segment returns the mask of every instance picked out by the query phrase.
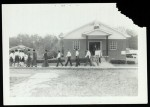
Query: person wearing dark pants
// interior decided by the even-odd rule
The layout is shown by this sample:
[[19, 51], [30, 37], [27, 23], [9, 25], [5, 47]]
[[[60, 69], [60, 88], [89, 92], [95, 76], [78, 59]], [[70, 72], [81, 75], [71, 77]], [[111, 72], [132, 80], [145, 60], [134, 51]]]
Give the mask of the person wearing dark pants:
[[27, 67], [31, 67], [31, 62], [32, 64], [31, 60], [32, 61], [30, 50], [29, 48], [28, 50], [27, 57], [28, 55], [27, 62]]
[[56, 67], [60, 66], [59, 65], [60, 62], [63, 67], [63, 65], [61, 59], [61, 54], [59, 50], [58, 52], [57, 59], [57, 63]]
[[47, 50], [45, 50], [44, 57], [44, 61], [42, 66], [44, 67], [48, 67], [49, 66], [48, 61], [48, 57]]
[[33, 66], [37, 67], [37, 52], [36, 54], [35, 50], [33, 50], [33, 55], [32, 66], [35, 67]]
[[[14, 54], [15, 54], [15, 66], [17, 66], [18, 67], [19, 66], [19, 51], [16, 49]], [[16, 64], [17, 64], [17, 65]]]
[[85, 57], [86, 58], [86, 62], [84, 66], [86, 66], [89, 62], [90, 66], [92, 66], [91, 59], [90, 61], [91, 54], [89, 50], [88, 49]]
[[66, 67], [68, 64], [68, 62], [70, 62], [70, 66], [72, 66], [71, 58], [71, 54], [69, 50], [69, 48], [66, 56], [67, 57], [67, 61], [65, 65]]
[[14, 65], [14, 51], [11, 51], [11, 52], [9, 56], [10, 62], [10, 66]]
[[80, 65], [79, 58], [79, 52], [77, 48], [76, 50], [76, 67]]

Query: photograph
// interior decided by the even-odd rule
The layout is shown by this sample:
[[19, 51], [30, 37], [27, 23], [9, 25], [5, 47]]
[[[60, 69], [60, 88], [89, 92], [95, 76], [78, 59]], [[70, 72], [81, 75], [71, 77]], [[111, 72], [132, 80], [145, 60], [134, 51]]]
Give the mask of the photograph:
[[129, 18], [118, 10], [116, 3], [71, 3], [61, 4], [57, 3], [55, 4], [2, 4], [2, 15], [3, 59], [3, 75], [4, 105], [38, 105], [61, 104], [132, 104], [147, 103], [147, 78], [146, 39], [146, 27], [140, 27], [134, 23], [132, 19]]

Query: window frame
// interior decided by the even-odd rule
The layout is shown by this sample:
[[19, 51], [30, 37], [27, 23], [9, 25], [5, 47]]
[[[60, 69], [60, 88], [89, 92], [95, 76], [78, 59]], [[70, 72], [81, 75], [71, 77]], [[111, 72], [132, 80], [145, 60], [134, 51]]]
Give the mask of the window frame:
[[[110, 46], [110, 50], [117, 50], [117, 44], [118, 46], [117, 41], [111, 41]], [[113, 48], [112, 49], [112, 47], [113, 47]]]
[[79, 51], [80, 49], [80, 41], [79, 40], [75, 40], [74, 42], [73, 40], [73, 50], [76, 50], [76, 47]]

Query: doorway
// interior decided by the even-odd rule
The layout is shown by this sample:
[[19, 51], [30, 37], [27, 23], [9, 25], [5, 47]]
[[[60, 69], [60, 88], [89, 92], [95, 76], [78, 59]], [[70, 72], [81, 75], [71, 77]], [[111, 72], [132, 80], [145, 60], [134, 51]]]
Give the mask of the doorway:
[[100, 49], [101, 51], [101, 41], [89, 41], [88, 46], [90, 48], [88, 48], [91, 53], [92, 56], [95, 55], [95, 51], [96, 49]]

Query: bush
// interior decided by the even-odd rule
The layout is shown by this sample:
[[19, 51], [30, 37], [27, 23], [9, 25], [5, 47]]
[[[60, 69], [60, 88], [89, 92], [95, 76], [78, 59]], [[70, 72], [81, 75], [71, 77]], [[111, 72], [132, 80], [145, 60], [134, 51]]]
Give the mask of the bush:
[[124, 60], [110, 60], [110, 63], [115, 64], [125, 64], [127, 62]]
[[133, 61], [127, 61], [127, 64], [135, 64], [135, 62]]
[[133, 61], [127, 61], [127, 62], [124, 60], [110, 60], [110, 63], [115, 64], [127, 64], [125, 63], [130, 64], [135, 64], [135, 62]]
[[[48, 62], [49, 63], [57, 63], [57, 59], [51, 60], [53, 59], [49, 59]], [[44, 59], [39, 59], [38, 58], [37, 63], [43, 63], [44, 61]], [[64, 62], [66, 61], [62, 59], [62, 62]]]

